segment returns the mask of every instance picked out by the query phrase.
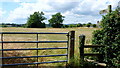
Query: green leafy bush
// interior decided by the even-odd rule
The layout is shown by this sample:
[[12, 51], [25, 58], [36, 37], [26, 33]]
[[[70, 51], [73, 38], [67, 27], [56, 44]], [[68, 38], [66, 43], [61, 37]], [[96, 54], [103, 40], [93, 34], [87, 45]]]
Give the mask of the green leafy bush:
[[93, 49], [93, 52], [99, 51], [98, 52], [102, 53], [104, 58], [98, 59], [104, 61], [106, 64], [107, 62], [108, 67], [120, 67], [120, 12], [116, 10], [117, 11], [111, 11], [113, 12], [109, 13], [104, 16], [103, 17], [101, 23], [102, 29], [100, 30], [94, 31], [93, 34], [93, 38], [92, 43], [94, 44], [103, 45], [106, 47], [102, 48], [97, 49], [99, 48], [97, 48]]

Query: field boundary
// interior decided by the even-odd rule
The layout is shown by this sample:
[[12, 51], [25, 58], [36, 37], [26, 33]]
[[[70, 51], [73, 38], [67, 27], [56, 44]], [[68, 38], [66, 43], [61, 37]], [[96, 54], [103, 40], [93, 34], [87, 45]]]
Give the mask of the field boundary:
[[[2, 49], [0, 49], [1, 52], [2, 50], [2, 57], [0, 57], [1, 60], [2, 58], [2, 64], [0, 64], [0, 66], [4, 67], [5, 66], [23, 65], [28, 65], [37, 64], [37, 68], [39, 63], [40, 64], [53, 63], [66, 62], [67, 64], [71, 62], [69, 61], [74, 58], [74, 49], [75, 35], [75, 31], [69, 31], [71, 32], [63, 33], [49, 33], [35, 32], [0, 32], [1, 36], [1, 41], [0, 42], [2, 45]], [[4, 39], [4, 34], [36, 34], [36, 41], [4, 41], [3, 37]], [[38, 41], [38, 35], [40, 34], [49, 34], [47, 35], [51, 34], [55, 35], [56, 34], [63, 34], [67, 36], [67, 40], [65, 41]], [[11, 57], [4, 57], [4, 51], [15, 51], [18, 50], [16, 51], [21, 50], [21, 51], [24, 50], [37, 50], [36, 56], [25, 56], [13, 57], [15, 56]], [[36, 48], [31, 48], [17, 49], [4, 49], [4, 43], [37, 43]], [[8, 64], [4, 64], [4, 59], [14, 59], [15, 58], [37, 58], [37, 61], [32, 63], [22, 63]], [[52, 55], [43, 55], [39, 56], [38, 54], [38, 50], [52, 50], [53, 49], [66, 49], [66, 51], [67, 49], [66, 54], [62, 54]], [[38, 43], [67, 43], [66, 47], [67, 45], [67, 47], [52, 48], [40, 48], [38, 47]], [[42, 62], [38, 62], [38, 57], [56, 57], [57, 56], [66, 56], [66, 60], [56, 61]]]

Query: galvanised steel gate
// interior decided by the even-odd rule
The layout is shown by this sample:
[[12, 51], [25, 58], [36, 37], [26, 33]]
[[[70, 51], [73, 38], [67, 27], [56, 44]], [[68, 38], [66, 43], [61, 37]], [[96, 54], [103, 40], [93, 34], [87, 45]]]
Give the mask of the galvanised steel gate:
[[[1, 39], [0, 44], [1, 42], [1, 47], [0, 51], [2, 52], [2, 57], [1, 55], [0, 59], [2, 59], [2, 63], [0, 65], [2, 67], [8, 66], [21, 65], [30, 65], [37, 64], [37, 68], [38, 66], [38, 64], [53, 63], [65, 62], [68, 63], [71, 61], [69, 60], [74, 58], [74, 43], [75, 35], [75, 31], [71, 31], [67, 33], [48, 33], [34, 32], [2, 32], [0, 33], [1, 35]], [[36, 34], [36, 37], [37, 41], [4, 41], [3, 39], [5, 34]], [[40, 34], [49, 34], [47, 35], [52, 34], [65, 34], [67, 36], [68, 40], [64, 41], [38, 41], [38, 35]], [[36, 56], [25, 56], [13, 57], [15, 56], [9, 57], [4, 57], [4, 51], [22, 51], [23, 50], [37, 50], [37, 52]], [[4, 43], [37, 43], [36, 48], [31, 48], [17, 49], [4, 49]], [[22, 63], [8, 64], [4, 64], [4, 59], [14, 59], [15, 58], [37, 58], [37, 62], [29, 63]], [[38, 55], [38, 50], [51, 50], [52, 49], [66, 49], [66, 54], [51, 55]], [[38, 47], [38, 43], [67, 43], [67, 47], [63, 47], [51, 48], [40, 48]], [[38, 57], [56, 57], [57, 56], [66, 56], [66, 60], [59, 61], [55, 61], [43, 62], [38, 62]]]

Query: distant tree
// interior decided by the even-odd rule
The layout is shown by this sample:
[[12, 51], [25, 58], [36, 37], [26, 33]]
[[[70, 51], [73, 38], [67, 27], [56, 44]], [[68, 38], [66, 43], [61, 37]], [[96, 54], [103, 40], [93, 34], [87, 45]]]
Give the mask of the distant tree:
[[77, 25], [75, 24], [70, 24], [69, 26], [70, 28], [75, 27], [77, 27]]
[[54, 15], [52, 15], [52, 18], [48, 20], [50, 25], [54, 28], [59, 28], [63, 27], [63, 23], [64, 19], [62, 18], [66, 18], [60, 14], [62, 13], [57, 13]]
[[63, 28], [68, 28], [70, 26], [68, 25], [63, 25]]
[[92, 26], [89, 24], [84, 25], [87, 27], [88, 27]]
[[90, 27], [90, 24], [86, 24], [86, 27]]
[[87, 23], [91, 25], [93, 23], [89, 22]]
[[86, 27], [89, 27], [93, 25], [91, 24], [93, 23], [89, 22], [86, 24]]
[[77, 27], [82, 27], [83, 26], [80, 22], [79, 24], [78, 22]]
[[7, 25], [3, 23], [2, 24], [1, 22], [0, 27], [7, 27]]
[[93, 27], [97, 27], [97, 25], [96, 24], [92, 24]]
[[45, 14], [42, 12], [33, 12], [35, 13], [29, 16], [31, 17], [29, 17], [25, 26], [28, 28], [45, 28], [45, 23], [42, 21], [47, 19], [43, 16]]
[[82, 24], [84, 28], [86, 25], [86, 24]]

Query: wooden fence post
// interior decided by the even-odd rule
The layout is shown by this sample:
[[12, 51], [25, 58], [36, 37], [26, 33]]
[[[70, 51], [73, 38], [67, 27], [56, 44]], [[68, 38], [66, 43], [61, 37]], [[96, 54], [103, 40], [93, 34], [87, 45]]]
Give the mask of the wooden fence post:
[[85, 35], [80, 35], [79, 37], [79, 41], [80, 49], [79, 47], [80, 53], [80, 63], [83, 64], [84, 62], [84, 47], [85, 39]]
[[108, 12], [111, 13], [112, 11], [112, 6], [110, 5], [108, 5]]
[[69, 36], [70, 34], [70, 38], [68, 39], [70, 39], [69, 50], [69, 61], [67, 61], [71, 64], [72, 63], [71, 60], [74, 60], [74, 51], [75, 39], [75, 31], [70, 31]]

